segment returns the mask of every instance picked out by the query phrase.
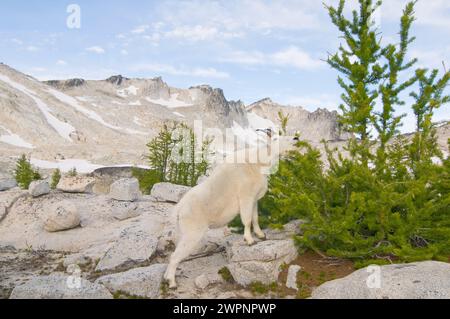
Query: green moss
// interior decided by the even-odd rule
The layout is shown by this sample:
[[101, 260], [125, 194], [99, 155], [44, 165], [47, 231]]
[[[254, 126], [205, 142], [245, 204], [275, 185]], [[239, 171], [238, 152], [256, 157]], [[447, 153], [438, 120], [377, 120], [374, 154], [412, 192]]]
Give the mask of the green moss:
[[234, 281], [234, 279], [231, 273], [227, 267], [222, 267], [218, 272], [218, 273], [225, 281], [229, 283], [233, 283]]

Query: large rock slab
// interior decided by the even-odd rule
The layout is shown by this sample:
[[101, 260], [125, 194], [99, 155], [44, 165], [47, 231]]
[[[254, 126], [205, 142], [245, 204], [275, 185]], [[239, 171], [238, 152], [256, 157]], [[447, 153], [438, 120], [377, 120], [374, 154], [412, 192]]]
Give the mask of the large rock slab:
[[4, 191], [17, 187], [17, 182], [13, 179], [0, 179], [0, 191]]
[[53, 275], [35, 277], [23, 285], [16, 286], [12, 292], [10, 299], [112, 299], [111, 293], [103, 286], [99, 284], [90, 282], [81, 278], [75, 278], [62, 274], [51, 274]]
[[151, 193], [155, 200], [162, 202], [178, 203], [181, 199], [191, 188], [186, 186], [177, 185], [169, 183], [158, 183], [153, 186]]
[[77, 207], [73, 202], [67, 200], [63, 201], [57, 202], [47, 207], [48, 211], [44, 223], [44, 229], [49, 232], [57, 232], [71, 229], [75, 228], [79, 226], [81, 221], [79, 213]]
[[450, 299], [450, 264], [441, 262], [430, 261], [407, 264], [401, 264], [370, 267], [358, 270], [347, 277], [325, 283], [313, 291], [312, 296], [313, 299]]
[[83, 176], [76, 176], [72, 177], [68, 176], [66, 177], [62, 177], [57, 186], [57, 190], [68, 193], [93, 193], [93, 187], [95, 183], [95, 178]]
[[50, 186], [48, 182], [46, 181], [34, 181], [30, 184], [29, 188], [29, 192], [31, 196], [35, 197], [39, 197], [50, 193]]
[[153, 299], [159, 297], [161, 284], [163, 280], [163, 276], [167, 266], [166, 264], [155, 264], [148, 267], [137, 268], [121, 273], [104, 276], [97, 279], [96, 283], [103, 285], [112, 293], [120, 292], [128, 295], [149, 298]]
[[110, 194], [109, 194], [111, 198], [120, 201], [126, 201], [133, 202], [139, 199], [142, 195], [139, 188], [139, 183], [137, 179], [133, 178], [129, 178], [125, 179], [121, 179], [113, 183], [110, 187]]
[[227, 266], [236, 282], [243, 286], [247, 286], [254, 282], [260, 282], [264, 284], [269, 284], [277, 281], [281, 270], [281, 265], [285, 263], [289, 263], [295, 259], [298, 254], [295, 246], [293, 240], [288, 239], [286, 240], [271, 240], [260, 242], [253, 246], [249, 246], [239, 241], [232, 244], [227, 250], [228, 258], [231, 263]]
[[114, 270], [114, 269], [147, 261], [155, 254], [158, 243], [158, 238], [156, 235], [152, 235], [135, 227], [127, 228], [121, 233], [120, 237], [106, 253], [96, 266], [96, 270], [99, 271]]

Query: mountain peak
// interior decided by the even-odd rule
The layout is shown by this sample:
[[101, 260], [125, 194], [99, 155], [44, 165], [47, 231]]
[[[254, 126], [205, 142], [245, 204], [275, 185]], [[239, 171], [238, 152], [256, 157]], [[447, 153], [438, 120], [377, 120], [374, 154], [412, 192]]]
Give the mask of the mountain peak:
[[73, 78], [75, 79], [63, 80], [54, 80], [44, 81], [45, 84], [52, 86], [59, 89], [63, 88], [64, 89], [70, 88], [83, 86], [86, 82], [84, 79], [78, 78]]
[[105, 80], [105, 81], [110, 83], [114, 85], [120, 86], [123, 82], [129, 80], [129, 78], [124, 77], [121, 75], [114, 75]]

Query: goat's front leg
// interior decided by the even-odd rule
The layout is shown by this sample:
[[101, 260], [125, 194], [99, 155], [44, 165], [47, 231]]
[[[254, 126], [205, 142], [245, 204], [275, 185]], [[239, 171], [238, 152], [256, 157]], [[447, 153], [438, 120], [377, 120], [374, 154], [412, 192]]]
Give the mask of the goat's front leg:
[[252, 221], [253, 229], [255, 233], [258, 238], [263, 240], [266, 239], [266, 235], [265, 234], [261, 229], [259, 223], [258, 206], [256, 201], [253, 210]]
[[248, 245], [254, 245], [255, 241], [252, 236], [251, 229], [253, 215], [254, 205], [255, 205], [254, 200], [249, 199], [245, 199], [240, 201], [240, 212], [241, 220], [245, 228], [244, 233], [244, 238]]

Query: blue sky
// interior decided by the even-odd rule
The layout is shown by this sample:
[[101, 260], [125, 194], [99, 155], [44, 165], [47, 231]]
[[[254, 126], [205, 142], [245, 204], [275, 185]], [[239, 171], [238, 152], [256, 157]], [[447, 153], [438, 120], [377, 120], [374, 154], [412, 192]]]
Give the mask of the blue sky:
[[[321, 0], [235, 0], [219, 1], [197, 0], [176, 1], [124, 0], [73, 0], [69, 1], [35, 0], [2, 0], [0, 14], [0, 61], [40, 79], [59, 79], [77, 77], [89, 79], [102, 79], [114, 74], [121, 74], [131, 77], [150, 77], [161, 76], [172, 86], [185, 88], [201, 83], [224, 89], [227, 99], [242, 100], [248, 104], [265, 97], [270, 97], [277, 102], [303, 106], [310, 110], [320, 107], [336, 109], [339, 102], [340, 91], [336, 82], [337, 74], [323, 62], [329, 52], [334, 52], [339, 44], [338, 34], [330, 22]], [[420, 0], [416, 10], [418, 19], [412, 32], [419, 37], [411, 49], [411, 55], [420, 58], [420, 65], [442, 69], [442, 60], [450, 67], [450, 0]], [[376, 19], [383, 33], [384, 41], [397, 41], [399, 18], [406, 0], [387, 0]], [[81, 9], [81, 29], [68, 29], [66, 22], [68, 17], [67, 6], [76, 3]], [[438, 112], [436, 120], [449, 119], [447, 106]], [[413, 125], [410, 116], [404, 130], [409, 131]], [[348, 0], [349, 7], [353, 7], [357, 0]], [[411, 112], [405, 107], [398, 112]], [[324, 1], [336, 4], [337, 0]]]

